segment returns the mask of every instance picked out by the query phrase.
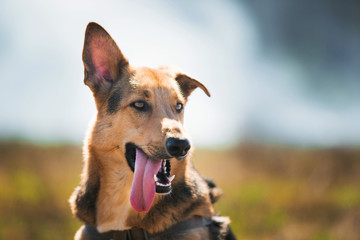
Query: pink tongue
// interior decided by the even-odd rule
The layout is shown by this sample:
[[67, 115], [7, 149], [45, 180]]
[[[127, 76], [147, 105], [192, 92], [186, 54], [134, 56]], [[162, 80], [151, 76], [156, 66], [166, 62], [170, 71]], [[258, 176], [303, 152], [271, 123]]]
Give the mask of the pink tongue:
[[134, 174], [130, 196], [130, 200], [131, 204], [136, 211], [140, 212], [149, 210], [154, 198], [155, 194], [155, 188], [156, 188], [153, 176], [160, 170], [161, 165], [162, 161], [160, 160], [154, 160], [149, 158], [140, 150], [136, 149], [136, 156]]

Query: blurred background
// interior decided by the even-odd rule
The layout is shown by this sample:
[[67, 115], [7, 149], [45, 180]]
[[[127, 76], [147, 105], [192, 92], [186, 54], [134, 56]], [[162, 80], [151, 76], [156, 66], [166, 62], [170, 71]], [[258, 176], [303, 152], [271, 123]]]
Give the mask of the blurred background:
[[194, 163], [204, 176], [213, 178], [224, 191], [223, 197], [215, 206], [219, 212], [232, 218], [231, 226], [239, 239], [288, 239], [333, 240], [360, 239], [360, 2], [356, 0], [339, 1], [231, 0], [184, 1], [146, 0], [129, 1], [0, 0], [0, 239], [71, 239], [81, 223], [71, 215], [67, 200], [79, 181], [82, 164], [81, 145], [89, 120], [97, 113], [90, 90], [83, 84], [83, 68], [81, 57], [84, 33], [88, 21], [98, 22], [110, 33], [132, 66], [156, 67], [166, 65], [176, 65], [185, 73], [203, 82], [213, 95], [210, 99], [200, 91], [193, 92], [185, 112], [185, 124], [197, 149], [194, 156]]

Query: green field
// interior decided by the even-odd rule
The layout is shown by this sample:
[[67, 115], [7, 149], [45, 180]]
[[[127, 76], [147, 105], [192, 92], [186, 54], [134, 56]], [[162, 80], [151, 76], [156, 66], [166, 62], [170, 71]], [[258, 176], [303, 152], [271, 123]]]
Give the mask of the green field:
[[[242, 144], [236, 148], [215, 150], [197, 149], [193, 157], [195, 165], [205, 177], [211, 177], [223, 189], [224, 195], [215, 206], [219, 213], [232, 217], [231, 227], [239, 239], [264, 239], [295, 240], [299, 239], [320, 240], [360, 240], [360, 148], [304, 149], [280, 146], [247, 144]], [[72, 239], [76, 229], [82, 224], [71, 215], [67, 200], [79, 181], [82, 163], [81, 156], [81, 146], [65, 145], [41, 145], [13, 142], [0, 142], [0, 239], [33, 239], [37, 240], [48, 239]]]

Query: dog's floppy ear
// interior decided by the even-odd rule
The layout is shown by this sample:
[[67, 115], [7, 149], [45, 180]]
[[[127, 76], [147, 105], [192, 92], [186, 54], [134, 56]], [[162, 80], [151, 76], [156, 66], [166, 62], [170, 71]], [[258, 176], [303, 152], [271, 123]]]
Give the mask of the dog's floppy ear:
[[207, 88], [200, 82], [184, 74], [180, 73], [176, 75], [175, 79], [178, 83], [183, 94], [185, 98], [189, 98], [187, 97], [198, 87], [202, 89], [205, 93], [206, 95], [210, 97], [210, 94]]
[[83, 52], [83, 59], [85, 75], [84, 82], [93, 91], [96, 101], [102, 101], [111, 88], [114, 83], [120, 79], [122, 75], [128, 70], [128, 61], [123, 55], [113, 39], [111, 37], [101, 26], [91, 21], [86, 28]]

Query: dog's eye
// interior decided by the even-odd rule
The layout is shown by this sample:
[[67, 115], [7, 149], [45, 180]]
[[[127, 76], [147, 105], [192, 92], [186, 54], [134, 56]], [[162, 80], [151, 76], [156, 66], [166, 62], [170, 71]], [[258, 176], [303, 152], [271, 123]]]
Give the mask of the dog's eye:
[[183, 110], [183, 104], [181, 103], [177, 103], [176, 107], [175, 108], [178, 114], [179, 113]]
[[131, 106], [136, 109], [140, 111], [146, 111], [147, 109], [147, 103], [143, 101], [137, 101], [133, 103], [132, 102]]

